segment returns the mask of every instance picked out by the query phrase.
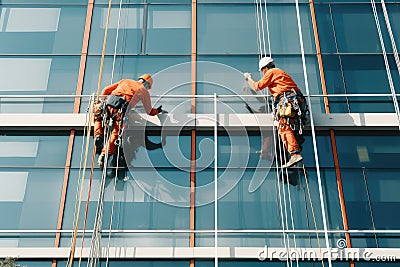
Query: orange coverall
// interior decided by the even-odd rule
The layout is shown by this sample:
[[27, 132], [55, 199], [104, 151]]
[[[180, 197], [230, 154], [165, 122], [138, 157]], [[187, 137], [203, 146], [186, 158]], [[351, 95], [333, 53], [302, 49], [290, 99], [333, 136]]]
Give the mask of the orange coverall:
[[[257, 91], [264, 89], [267, 87], [275, 99], [281, 94], [287, 92], [291, 92], [292, 88], [299, 92], [300, 90], [289, 74], [278, 68], [271, 68], [266, 71], [261, 79], [257, 82], [255, 86]], [[285, 118], [280, 118], [279, 123], [278, 132], [287, 150], [291, 154], [300, 154], [300, 149], [295, 137], [295, 135], [293, 131]]]
[[[129, 103], [130, 108], [135, 107], [138, 102], [141, 101], [146, 112], [148, 114], [152, 116], [159, 114], [156, 108], [152, 108], [151, 103], [150, 95], [147, 89], [143, 86], [142, 82], [128, 79], [123, 79], [123, 80], [108, 86], [104, 88], [101, 94], [106, 95], [125, 96], [125, 100]], [[121, 114], [116, 116], [115, 119], [110, 137], [108, 155], [114, 154], [116, 148], [115, 146], [115, 142], [118, 138], [120, 127], [123, 127], [122, 121], [125, 111]], [[101, 117], [97, 118], [95, 116], [94, 131], [95, 136], [104, 134], [104, 129], [102, 124]], [[115, 108], [108, 107], [111, 115], [112, 115], [119, 110], [113, 109]], [[103, 147], [102, 153], [106, 154], [106, 149]]]

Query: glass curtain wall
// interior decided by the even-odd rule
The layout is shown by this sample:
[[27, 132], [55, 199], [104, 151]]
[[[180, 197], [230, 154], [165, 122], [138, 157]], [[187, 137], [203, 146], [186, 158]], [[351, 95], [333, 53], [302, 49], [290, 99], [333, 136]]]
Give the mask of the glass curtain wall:
[[[273, 57], [277, 66], [288, 72], [304, 92], [307, 87], [310, 94], [323, 94], [309, 1], [298, 1], [302, 39], [299, 38], [296, 1], [273, 0], [261, 6], [258, 14], [253, 0], [216, 1], [198, 0], [196, 7], [196, 29], [192, 23], [192, 0], [160, 1], [127, 0], [114, 2], [108, 19], [108, 0], [94, 1], [85, 63], [82, 95], [95, 95], [104, 87], [121, 79], [135, 79], [145, 72], [154, 76], [154, 87], [151, 91], [153, 106], [161, 105], [179, 127], [165, 130], [158, 127], [164, 117], [145, 122], [147, 127], [132, 142], [127, 181], [107, 179], [105, 183], [101, 247], [214, 247], [216, 241], [220, 247], [313, 247], [326, 247], [325, 234], [329, 237], [328, 245], [336, 248], [338, 240], [345, 239], [343, 220], [347, 219], [350, 230], [372, 230], [367, 233], [350, 233], [352, 246], [358, 248], [394, 248], [399, 246], [398, 236], [378, 231], [399, 229], [398, 217], [387, 210], [398, 210], [400, 199], [396, 192], [399, 160], [398, 132], [335, 131], [339, 165], [336, 167], [330, 131], [316, 130], [317, 164], [311, 129], [306, 129], [303, 153], [305, 167], [283, 172], [278, 165], [285, 161], [282, 144], [277, 141], [272, 129], [238, 127], [233, 130], [220, 127], [214, 132], [216, 113], [221, 121], [250, 114], [247, 104], [257, 113], [270, 113], [270, 105], [265, 91], [251, 97], [242, 73], [249, 71], [257, 78], [261, 77], [257, 67], [260, 51]], [[0, 230], [11, 230], [0, 239], [0, 247], [53, 247], [57, 239], [54, 232], [57, 228], [60, 207], [65, 199], [61, 230], [74, 230], [78, 199], [82, 199], [78, 228], [89, 230], [84, 239], [78, 234], [77, 243], [89, 248], [101, 189], [101, 170], [94, 168], [93, 174], [88, 173], [92, 165], [90, 156], [83, 176], [83, 159], [86, 148], [85, 133], [65, 130], [55, 132], [51, 129], [2, 129], [0, 136], [0, 210], [7, 214], [0, 223]], [[81, 65], [88, 3], [82, 0], [66, 1], [2, 0], [0, 6], [0, 71], [7, 74], [0, 79], [0, 113], [72, 113]], [[392, 91], [399, 92], [400, 76], [386, 22], [390, 20], [395, 42], [398, 43], [400, 10], [398, 1], [386, 1], [388, 18], [377, 3], [377, 16], [381, 32], [377, 28], [370, 1], [315, 1], [315, 7], [322, 60], [328, 94], [349, 94], [328, 99], [333, 113], [395, 113]], [[113, 261], [108, 266], [149, 266], [190, 265], [189, 260], [149, 261]], [[314, 113], [325, 113], [325, 107], [321, 98], [313, 97], [310, 104]], [[265, 263], [257, 261], [221, 261], [220, 265], [257, 266]], [[340, 167], [346, 213], [341, 205], [337, 168]], [[61, 234], [60, 247], [71, 247], [71, 232]], [[29, 266], [50, 266], [50, 261], [20, 261]], [[164, 147], [151, 150], [142, 142], [147, 139]], [[50, 233], [18, 234], [18, 230], [49, 230]], [[85, 113], [89, 103], [86, 96], [81, 103], [80, 112]], [[256, 28], [261, 17], [268, 15], [268, 25], [263, 21], [263, 29]], [[192, 86], [193, 62], [196, 67], [195, 97]], [[196, 260], [194, 265], [211, 266], [215, 262]], [[206, 118], [211, 126], [201, 127], [201, 118]], [[272, 266], [286, 266], [286, 262], [268, 262]], [[62, 192], [66, 175], [68, 179], [65, 197]], [[106, 46], [103, 54], [103, 37], [107, 27]], [[335, 262], [333, 266], [349, 266], [348, 262]], [[388, 59], [385, 63], [380, 32]], [[385, 94], [372, 97], [350, 94]], [[134, 119], [142, 122], [146, 120], [134, 113]], [[356, 263], [356, 267], [374, 265], [369, 263]], [[301, 266], [314, 266], [312, 262], [302, 262]], [[83, 180], [83, 196], [78, 193]], [[140, 104], [135, 111], [144, 112]], [[218, 182], [218, 192], [214, 188], [216, 178]], [[265, 148], [268, 154], [257, 153]], [[109, 229], [118, 231], [108, 235]], [[307, 68], [305, 79], [303, 65]]]

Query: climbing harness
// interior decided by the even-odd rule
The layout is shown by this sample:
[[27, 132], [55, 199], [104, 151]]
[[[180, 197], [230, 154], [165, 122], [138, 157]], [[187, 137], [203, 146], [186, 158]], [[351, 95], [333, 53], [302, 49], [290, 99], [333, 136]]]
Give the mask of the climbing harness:
[[284, 118], [293, 131], [297, 134], [302, 135], [304, 126], [307, 121], [308, 107], [307, 102], [305, 98], [301, 92], [296, 90], [292, 89], [292, 91], [281, 94], [275, 99], [273, 104], [274, 110], [274, 117], [277, 122], [282, 118]]

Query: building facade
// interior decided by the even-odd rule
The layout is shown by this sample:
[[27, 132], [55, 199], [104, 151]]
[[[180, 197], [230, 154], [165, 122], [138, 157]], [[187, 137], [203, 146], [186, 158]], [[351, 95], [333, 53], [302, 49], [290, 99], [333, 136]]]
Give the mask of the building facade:
[[[397, 50], [400, 33], [400, 1], [288, 0], [251, 1], [247, 0], [148, 0], [57, 0], [2, 0], [0, 18], [0, 128], [0, 258], [15, 257], [21, 266], [196, 266], [354, 266], [359, 267], [398, 266], [400, 257], [400, 200], [399, 162], [400, 158], [400, 116], [398, 104], [400, 85], [400, 62]], [[154, 107], [161, 105], [168, 112], [155, 117], [147, 117], [139, 105], [127, 114], [125, 139], [134, 141], [123, 147], [125, 156], [129, 158], [128, 180], [107, 178], [96, 165], [91, 132], [91, 105], [104, 87], [121, 79], [134, 79], [149, 72], [155, 80], [151, 93]], [[270, 97], [266, 89], [255, 96], [246, 86], [242, 73], [249, 72], [259, 79], [258, 60], [263, 55], [272, 56], [277, 66], [291, 75], [307, 97], [310, 113], [304, 132], [305, 141], [302, 153], [305, 163], [288, 171], [281, 168], [286, 156], [277, 136], [270, 110]], [[147, 150], [144, 138], [165, 144], [162, 149]]]

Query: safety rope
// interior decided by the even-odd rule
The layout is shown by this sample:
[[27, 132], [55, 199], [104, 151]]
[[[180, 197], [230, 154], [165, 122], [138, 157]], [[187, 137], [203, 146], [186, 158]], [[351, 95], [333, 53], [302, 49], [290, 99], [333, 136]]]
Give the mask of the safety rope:
[[371, 4], [376, 25], [379, 37], [381, 47], [383, 55], [386, 71], [390, 89], [391, 90], [392, 98], [394, 106], [398, 121], [398, 127], [400, 131], [400, 112], [398, 103], [394, 86], [393, 81], [390, 70], [390, 66], [388, 60], [384, 42], [381, 29], [376, 7], [375, 1], [371, 0]]
[[96, 154], [95, 152], [95, 148], [93, 148], [92, 156], [91, 169], [90, 168], [89, 182], [87, 194], [87, 198], [86, 202], [85, 213], [83, 224], [83, 229], [81, 245], [79, 259], [78, 263], [78, 267], [82, 266], [81, 265], [83, 253], [84, 244], [86, 231], [87, 225], [87, 219], [88, 215], [89, 207], [91, 192], [92, 185], [93, 181], [94, 165], [95, 158]]
[[[311, 129], [312, 135], [313, 146], [315, 161], [317, 174], [319, 195], [323, 222], [325, 239], [326, 248], [329, 250], [330, 247], [328, 234], [327, 231], [328, 230], [326, 218], [325, 206], [323, 194], [322, 189], [321, 175], [320, 173], [319, 162], [317, 146], [316, 138], [315, 129], [312, 111], [312, 104], [311, 106], [309, 87], [308, 81], [306, 64], [305, 59], [305, 54], [303, 40], [301, 23], [299, 7], [299, 1], [297, 0], [295, 1], [298, 30], [300, 44], [302, 61], [305, 84], [306, 93], [308, 96], [309, 109]], [[330, 253], [328, 253], [328, 263], [329, 267], [332, 267], [332, 259]]]
[[[365, 167], [362, 167], [362, 171], [365, 188], [367, 196], [368, 203], [371, 220], [372, 224], [373, 230], [376, 231], [375, 222], [374, 218], [373, 213], [371, 202], [370, 194], [369, 193], [369, 189], [366, 177], [365, 171]], [[376, 233], [374, 232], [374, 237], [377, 249], [378, 247], [379, 249], [378, 239]]]
[[88, 262], [87, 266], [90, 267], [97, 266], [98, 259], [100, 258], [101, 246], [100, 248], [101, 242], [102, 222], [104, 199], [104, 194], [105, 184], [107, 172], [106, 167], [108, 164], [108, 160], [109, 140], [112, 129], [105, 125], [104, 130], [105, 148], [106, 154], [104, 159], [104, 163], [103, 167], [101, 180], [100, 185], [98, 201], [97, 205], [92, 237], [89, 256]]
[[[309, 186], [308, 177], [305, 166], [303, 163], [302, 166], [303, 172], [305, 179], [307, 191], [308, 196], [313, 219], [317, 241], [318, 247], [320, 251], [321, 256], [322, 254], [322, 250], [319, 235], [318, 225], [317, 225], [315, 213], [311, 195]], [[324, 267], [324, 263], [323, 258], [321, 261], [322, 267]]]
[[[281, 144], [277, 135], [277, 130], [275, 124], [273, 124], [273, 132], [274, 146], [275, 156], [278, 152], [275, 144], [279, 144], [280, 161], [279, 163], [277, 157], [275, 157], [276, 163], [277, 186], [278, 188], [279, 209], [281, 220], [282, 229], [283, 243], [286, 251], [289, 252], [290, 250], [290, 238], [288, 232], [288, 216], [286, 198], [284, 190], [283, 180], [278, 176], [282, 175], [283, 171], [282, 167], [283, 163], [282, 150]], [[264, 13], [262, 10], [263, 7], [261, 2], [255, 1], [257, 14], [256, 17], [258, 18], [257, 23], [257, 28], [259, 39], [262, 35], [262, 38], [259, 42], [259, 59], [267, 55], [266, 47], [265, 42], [264, 23], [263, 12], [266, 16], [265, 20], [267, 32], [269, 53], [270, 57], [272, 54], [269, 35], [269, 28], [268, 24], [266, 0], [264, 0]], [[287, 256], [286, 263], [287, 267], [292, 266], [292, 262]], [[261, 28], [259, 25], [261, 20]], [[282, 182], [282, 188], [280, 187]], [[259, 32], [261, 29], [262, 33]], [[268, 105], [268, 102], [265, 104]]]
[[[335, 46], [336, 52], [338, 56], [339, 63], [341, 74], [342, 81], [343, 85], [344, 93], [347, 94], [347, 87], [345, 79], [343, 67], [341, 54], [340, 54], [338, 46], [337, 38], [334, 21], [332, 11], [331, 4], [328, 4], [330, 13], [330, 17], [332, 29], [334, 36]], [[347, 106], [348, 113], [351, 113], [350, 102], [349, 104], [349, 99], [347, 96], [345, 97]]]
[[[120, 156], [120, 146], [122, 145], [122, 141], [120, 140], [121, 136], [122, 120], [123, 120], [122, 115], [122, 113], [119, 113], [120, 117], [118, 118], [118, 122], [113, 122], [119, 124], [118, 137], [119, 135], [119, 143], [117, 149], [116, 167], [115, 172], [113, 191], [112, 205], [109, 226], [109, 232], [107, 245], [106, 262], [106, 267], [108, 266], [109, 262], [109, 253], [111, 241], [111, 234], [113, 219], [115, 203], [115, 201], [116, 183], [118, 178], [119, 162]], [[122, 6], [122, 0], [120, 0], [119, 7], [117, 27], [116, 37], [115, 42], [113, 60], [111, 76], [111, 80], [110, 83], [113, 84], [114, 73], [115, 67], [116, 57], [118, 45], [118, 39], [119, 35], [120, 25]], [[107, 166], [108, 165], [104, 166], [104, 170], [107, 170]]]
[[386, 25], [388, 30], [391, 41], [393, 52], [395, 60], [399, 75], [400, 75], [400, 61], [397, 49], [396, 44], [392, 30], [390, 21], [386, 7], [385, 1], [383, 0], [381, 0], [381, 3], [384, 16]]
[[[85, 175], [89, 150], [90, 137], [91, 123], [90, 123], [93, 119], [93, 109], [92, 111], [93, 106], [92, 102], [94, 101], [92, 97], [89, 102], [88, 116], [85, 117], [89, 119], [86, 122], [86, 127], [84, 128], [86, 132], [86, 140], [85, 151], [83, 159], [83, 170], [82, 167], [82, 153], [81, 156], [80, 171], [82, 168], [82, 172], [80, 174], [80, 178], [77, 187], [77, 193], [79, 187], [79, 199], [76, 203], [75, 210], [76, 211], [74, 217], [75, 218], [74, 225], [74, 230], [73, 234], [72, 241], [69, 258], [67, 262], [67, 266], [71, 267], [72, 266], [75, 253], [76, 242], [79, 225], [80, 210], [82, 201], [83, 192]], [[85, 143], [83, 141], [82, 145]]]
[[100, 100], [99, 99], [101, 87], [102, 76], [104, 64], [104, 61], [106, 49], [107, 40], [108, 32], [110, 17], [111, 12], [112, 0], [109, 0], [108, 10], [107, 13], [107, 17], [104, 35], [102, 52], [98, 80], [97, 93], [97, 97], [96, 101]]

